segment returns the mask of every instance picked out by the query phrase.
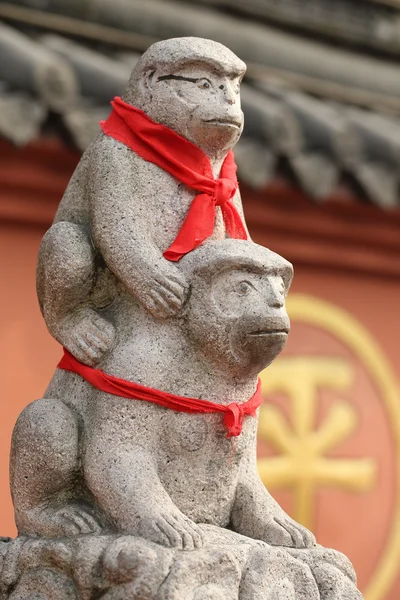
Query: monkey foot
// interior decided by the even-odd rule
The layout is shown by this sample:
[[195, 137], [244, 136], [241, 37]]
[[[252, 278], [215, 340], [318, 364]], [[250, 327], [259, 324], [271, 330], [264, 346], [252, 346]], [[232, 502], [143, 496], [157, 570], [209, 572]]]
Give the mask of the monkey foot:
[[203, 534], [201, 528], [195, 523], [181, 513], [160, 516], [155, 522], [155, 527], [160, 543], [166, 546], [180, 548], [186, 550], [193, 550], [202, 547], [203, 543]]
[[78, 503], [66, 504], [56, 508], [34, 509], [29, 511], [27, 519], [28, 525], [24, 528], [24, 532], [35, 535], [45, 536], [51, 538], [76, 536], [82, 534], [98, 534], [102, 532], [104, 528], [95, 512], [87, 506]]
[[94, 366], [100, 362], [103, 357], [113, 346], [116, 334], [114, 326], [91, 308], [87, 307], [76, 314], [66, 317], [63, 321], [56, 336], [57, 338], [70, 353], [81, 362], [90, 366]]
[[273, 518], [265, 525], [263, 534], [260, 538], [265, 542], [275, 546], [280, 546], [292, 548], [309, 548], [316, 545], [316, 540], [314, 535], [307, 529], [292, 519], [284, 513]]

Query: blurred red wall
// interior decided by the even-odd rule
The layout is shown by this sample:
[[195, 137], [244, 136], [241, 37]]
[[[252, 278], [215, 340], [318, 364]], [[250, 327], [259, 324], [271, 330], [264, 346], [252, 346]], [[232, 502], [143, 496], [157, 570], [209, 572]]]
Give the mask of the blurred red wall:
[[[398, 349], [400, 326], [398, 316], [400, 292], [400, 216], [342, 200], [317, 206], [280, 183], [266, 193], [256, 194], [243, 188], [246, 215], [254, 240], [280, 253], [295, 264], [295, 276], [291, 294], [294, 309], [300, 294], [306, 294], [312, 311], [312, 300], [317, 299], [348, 316], [366, 332], [380, 350], [392, 375], [396, 395], [400, 372], [400, 356]], [[79, 157], [65, 150], [57, 142], [45, 142], [18, 151], [4, 143], [0, 144], [0, 276], [2, 284], [0, 319], [0, 369], [2, 388], [0, 431], [0, 535], [16, 535], [8, 483], [8, 455], [12, 429], [18, 415], [26, 404], [42, 395], [61, 353], [57, 344], [47, 332], [38, 307], [35, 288], [35, 264], [41, 238], [50, 223], [63, 190]], [[400, 565], [400, 539], [390, 539], [400, 502], [397, 485], [400, 454], [390, 412], [385, 404], [380, 387], [353, 347], [331, 329], [294, 317], [290, 340], [280, 360], [302, 357], [309, 362], [318, 357], [346, 360], [354, 372], [355, 382], [339, 397], [329, 390], [317, 389], [315, 427], [320, 426], [338, 400], [346, 401], [355, 415], [354, 428], [327, 456], [331, 458], [366, 459], [373, 461], [375, 475], [372, 483], [359, 492], [344, 487], [316, 486], [312, 502], [312, 526], [321, 544], [335, 547], [347, 553], [355, 565], [362, 589], [367, 591], [366, 600], [399, 600], [400, 582], [396, 580]], [[294, 427], [289, 397], [279, 389], [266, 391], [271, 404], [284, 414], [289, 429]], [[296, 513], [294, 489], [289, 486], [282, 490], [278, 484], [272, 491], [289, 512]], [[278, 454], [272, 442], [275, 433], [266, 431], [265, 437], [260, 436], [260, 458], [268, 460]], [[386, 575], [378, 579], [383, 566]]]

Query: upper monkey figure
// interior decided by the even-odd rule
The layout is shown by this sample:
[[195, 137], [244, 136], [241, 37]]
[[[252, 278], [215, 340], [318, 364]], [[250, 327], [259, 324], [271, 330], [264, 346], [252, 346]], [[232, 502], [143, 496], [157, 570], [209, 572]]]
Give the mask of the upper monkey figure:
[[231, 150], [239, 139], [243, 128], [243, 115], [240, 103], [240, 85], [246, 66], [235, 54], [217, 42], [198, 38], [177, 38], [156, 43], [146, 51], [136, 65], [122, 98], [115, 101], [113, 113], [103, 125], [103, 130], [85, 152], [66, 190], [52, 226], [42, 242], [38, 267], [38, 295], [44, 317], [52, 335], [79, 360], [89, 365], [97, 365], [115, 342], [116, 332], [104, 309], [114, 298], [108, 296], [107, 280], [114, 275], [143, 308], [157, 318], [170, 318], [179, 312], [185, 300], [188, 287], [183, 275], [172, 261], [209, 239], [231, 237], [248, 238]]

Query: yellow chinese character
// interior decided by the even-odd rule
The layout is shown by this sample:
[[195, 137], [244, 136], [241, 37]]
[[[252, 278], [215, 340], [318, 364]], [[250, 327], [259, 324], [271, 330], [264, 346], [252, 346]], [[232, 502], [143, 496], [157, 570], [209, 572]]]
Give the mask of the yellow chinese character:
[[283, 393], [288, 397], [290, 404], [291, 427], [281, 411], [276, 407], [265, 403], [260, 412], [259, 436], [273, 447], [279, 454], [273, 457], [259, 459], [258, 465], [261, 478], [268, 489], [281, 488], [291, 488], [294, 494], [294, 518], [308, 528], [312, 528], [313, 506], [314, 494], [318, 487], [329, 486], [360, 492], [370, 489], [374, 482], [377, 467], [372, 459], [335, 459], [324, 456], [328, 451], [336, 447], [353, 433], [357, 425], [357, 416], [354, 407], [347, 401], [340, 399], [333, 405], [320, 425], [316, 429], [319, 389], [332, 390], [339, 394], [349, 390], [353, 379], [352, 367], [346, 359], [331, 357], [294, 357], [280, 359], [261, 374], [263, 394], [265, 398], [270, 394]]

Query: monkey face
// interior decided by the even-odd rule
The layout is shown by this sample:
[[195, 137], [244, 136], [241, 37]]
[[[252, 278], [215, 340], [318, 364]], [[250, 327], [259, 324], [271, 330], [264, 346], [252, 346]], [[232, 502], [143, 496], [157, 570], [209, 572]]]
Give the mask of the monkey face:
[[247, 377], [258, 373], [272, 362], [284, 347], [289, 333], [290, 323], [285, 308], [285, 300], [288, 289], [286, 260], [283, 270], [275, 268], [263, 273], [258, 270], [235, 268], [225, 269], [213, 275], [208, 293], [204, 286], [193, 286], [190, 302], [192, 309], [188, 314], [188, 328], [189, 334], [203, 353], [224, 371], [228, 370], [235, 377]]
[[240, 103], [240, 85], [242, 74], [218, 72], [214, 67], [200, 63], [195, 63], [180, 68], [179, 72], [167, 73], [154, 72], [147, 74], [147, 86], [151, 93], [151, 99], [146, 108], [146, 112], [152, 119], [169, 127], [198, 146], [209, 155], [218, 155], [227, 151], [234, 146], [239, 139], [243, 129], [243, 114]]
[[278, 275], [261, 276], [253, 274], [244, 279], [241, 273], [240, 282], [231, 290], [237, 295], [236, 302], [241, 310], [232, 326], [230, 333], [230, 350], [238, 370], [247, 373], [258, 373], [275, 359], [284, 347], [289, 333], [290, 323], [285, 307], [286, 290], [282, 277]]

